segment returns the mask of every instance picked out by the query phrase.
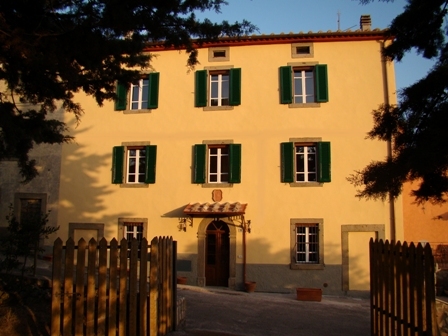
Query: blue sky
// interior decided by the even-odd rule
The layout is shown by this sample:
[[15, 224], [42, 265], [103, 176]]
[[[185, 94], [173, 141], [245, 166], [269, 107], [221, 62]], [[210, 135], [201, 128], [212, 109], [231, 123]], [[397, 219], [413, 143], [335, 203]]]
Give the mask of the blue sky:
[[[340, 20], [339, 25], [341, 30], [351, 29], [355, 30], [359, 28], [359, 22], [361, 14], [370, 14], [372, 19], [372, 28], [386, 29], [395, 17], [402, 12], [407, 0], [395, 0], [391, 3], [377, 0], [367, 5], [361, 5], [358, 0], [227, 0], [228, 5], [222, 7], [220, 15], [213, 12], [205, 12], [197, 15], [202, 18], [206, 17], [213, 21], [219, 21], [226, 20], [230, 22], [247, 20], [259, 27], [259, 34], [283, 33], [296, 32], [338, 30], [338, 11]], [[395, 64], [397, 89], [408, 86], [424, 76], [434, 63], [423, 58], [411, 52], [400, 62]]]

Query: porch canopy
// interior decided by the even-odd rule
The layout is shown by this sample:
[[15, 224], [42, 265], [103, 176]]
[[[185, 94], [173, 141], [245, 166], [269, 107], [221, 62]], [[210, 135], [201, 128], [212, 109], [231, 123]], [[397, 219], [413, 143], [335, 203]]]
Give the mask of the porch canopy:
[[200, 203], [188, 204], [183, 211], [185, 215], [192, 216], [212, 216], [219, 217], [223, 216], [227, 217], [238, 216], [244, 215], [246, 210], [247, 204], [242, 204], [238, 202], [234, 203]]

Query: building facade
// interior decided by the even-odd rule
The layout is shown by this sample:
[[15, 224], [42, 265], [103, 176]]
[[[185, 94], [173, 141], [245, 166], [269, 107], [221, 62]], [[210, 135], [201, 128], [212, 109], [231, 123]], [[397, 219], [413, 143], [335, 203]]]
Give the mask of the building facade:
[[[63, 239], [118, 238], [172, 236], [178, 243], [178, 274], [187, 277], [189, 284], [200, 286], [222, 286], [241, 290], [245, 281], [256, 281], [258, 291], [289, 292], [298, 287], [319, 287], [325, 295], [350, 291], [367, 290], [369, 285], [368, 242], [371, 237], [388, 238], [393, 220], [399, 238], [403, 236], [401, 210], [391, 220], [391, 206], [386, 202], [357, 200], [356, 190], [347, 180], [350, 174], [387, 155], [387, 144], [365, 139], [372, 126], [372, 111], [385, 102], [396, 102], [393, 64], [382, 60], [381, 51], [384, 41], [384, 31], [364, 29], [353, 32], [328, 32], [249, 36], [221, 39], [198, 47], [198, 63], [194, 69], [186, 67], [186, 51], [167, 49], [158, 44], [149, 46], [147, 51], [153, 54], [150, 68], [129, 88], [117, 82], [118, 100], [98, 107], [92, 98], [79, 95], [78, 99], [86, 112], [78, 126], [69, 114], [65, 116], [76, 141], [62, 146], [57, 215], [58, 235]], [[393, 206], [401, 209], [400, 197]]]

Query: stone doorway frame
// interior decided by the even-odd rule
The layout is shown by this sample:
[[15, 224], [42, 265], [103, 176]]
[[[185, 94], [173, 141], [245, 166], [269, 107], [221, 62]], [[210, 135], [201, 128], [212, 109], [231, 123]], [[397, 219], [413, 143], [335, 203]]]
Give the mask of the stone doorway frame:
[[354, 225], [341, 225], [341, 237], [342, 259], [342, 291], [349, 291], [349, 232], [375, 232], [375, 239], [385, 239], [385, 224], [356, 224]]
[[229, 271], [228, 288], [232, 289], [236, 289], [236, 234], [237, 232], [235, 223], [227, 217], [221, 218], [208, 217], [202, 219], [198, 227], [198, 244], [197, 267], [197, 285], [204, 288], [206, 284], [205, 269], [206, 247], [206, 231], [209, 224], [216, 220], [219, 220], [223, 222], [228, 226], [229, 230]]

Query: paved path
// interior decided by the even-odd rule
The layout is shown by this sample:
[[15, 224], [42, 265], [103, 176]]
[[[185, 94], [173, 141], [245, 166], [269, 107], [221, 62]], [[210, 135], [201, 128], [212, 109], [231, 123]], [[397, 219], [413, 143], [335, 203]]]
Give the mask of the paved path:
[[299, 335], [311, 336], [332, 335], [348, 336], [352, 335], [361, 336], [370, 334], [370, 318], [369, 301], [364, 299], [355, 299], [344, 297], [336, 297], [324, 296], [321, 302], [307, 302], [297, 301], [295, 295], [291, 294], [247, 293], [214, 288], [202, 288], [187, 286], [178, 286], [178, 296], [186, 297], [187, 307], [187, 321], [184, 329], [168, 334], [173, 335], [219, 336], [236, 335], [240, 336]]

